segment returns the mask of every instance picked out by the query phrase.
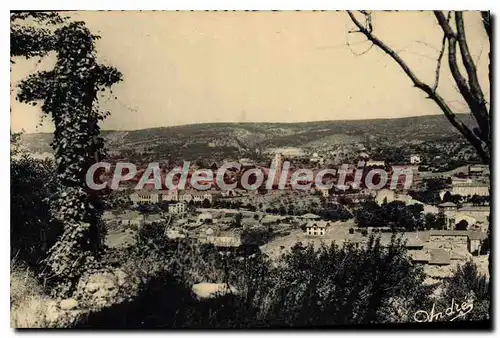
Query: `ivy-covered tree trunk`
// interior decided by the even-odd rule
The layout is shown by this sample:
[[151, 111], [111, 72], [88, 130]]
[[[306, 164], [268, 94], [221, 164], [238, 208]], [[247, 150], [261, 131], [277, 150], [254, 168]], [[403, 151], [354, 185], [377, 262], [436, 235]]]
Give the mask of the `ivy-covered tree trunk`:
[[50, 202], [55, 222], [61, 222], [65, 229], [59, 241], [51, 248], [46, 262], [49, 269], [48, 275], [62, 287], [59, 291], [69, 292], [81, 273], [94, 262], [103, 246], [103, 230], [101, 223], [102, 205], [98, 195], [86, 186], [85, 179], [88, 168], [102, 157], [104, 149], [103, 139], [99, 135], [98, 122], [106, 117], [108, 113], [101, 113], [95, 106], [98, 91], [121, 80], [121, 74], [114, 68], [99, 65], [96, 60], [94, 41], [99, 37], [92, 35], [82, 22], [74, 22], [56, 30], [54, 34], [53, 49], [59, 54], [53, 71], [36, 73], [21, 82], [18, 97], [21, 102], [43, 101], [42, 108], [43, 113], [51, 116], [55, 126], [54, 138], [52, 145], [56, 162], [57, 172], [58, 192]]

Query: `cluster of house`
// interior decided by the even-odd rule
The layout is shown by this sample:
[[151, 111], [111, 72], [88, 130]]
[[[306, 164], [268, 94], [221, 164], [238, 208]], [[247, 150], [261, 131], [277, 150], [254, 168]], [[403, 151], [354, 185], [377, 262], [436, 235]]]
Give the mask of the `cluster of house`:
[[167, 228], [165, 233], [166, 237], [172, 239], [189, 238], [203, 244], [212, 244], [219, 248], [239, 248], [242, 244], [240, 234], [229, 231], [222, 231], [220, 228], [220, 224], [213, 222], [213, 215], [208, 212], [201, 212], [198, 216], [195, 222], [187, 222], [185, 219], [183, 224]]
[[[414, 263], [423, 265], [424, 271], [430, 279], [441, 279], [449, 276], [456, 265], [473, 256], [478, 256], [482, 255], [481, 248], [484, 242], [487, 238], [487, 232], [483, 231], [468, 230], [464, 231], [456, 230], [432, 230], [428, 231], [406, 232], [400, 234], [403, 242], [411, 258]], [[328, 222], [319, 220], [319, 216], [315, 217], [309, 215], [305, 231], [308, 236], [315, 237], [322, 237], [327, 233], [330, 224]], [[343, 239], [343, 243], [350, 243], [360, 247], [368, 244], [370, 238], [358, 232], [354, 231]], [[388, 247], [391, 243], [391, 239], [393, 235], [391, 232], [380, 232], [376, 234], [380, 237], [380, 244], [384, 247]]]
[[473, 227], [480, 227], [481, 225], [486, 226], [490, 213], [490, 206], [478, 206], [466, 205], [459, 208], [455, 203], [451, 202], [446, 202], [438, 205], [438, 209], [443, 213], [445, 217], [446, 225], [447, 229], [456, 229], [458, 224], [462, 223], [466, 229], [470, 229]]
[[490, 196], [490, 187], [488, 181], [481, 181], [470, 176], [464, 178], [454, 177], [452, 178], [451, 187], [440, 191], [440, 198], [442, 199], [445, 194], [449, 192], [453, 195], [465, 196], [464, 197], [477, 195], [478, 196]]

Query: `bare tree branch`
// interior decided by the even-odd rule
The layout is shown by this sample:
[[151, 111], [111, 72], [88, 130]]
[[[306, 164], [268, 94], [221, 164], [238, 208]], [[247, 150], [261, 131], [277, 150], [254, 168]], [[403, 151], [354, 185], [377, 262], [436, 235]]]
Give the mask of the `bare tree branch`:
[[[376, 36], [364, 25], [359, 21], [351, 11], [346, 11], [360, 33], [364, 34], [366, 38], [392, 58], [400, 67], [411, 80], [415, 86], [427, 94], [429, 99], [433, 100], [443, 112], [449, 121], [474, 147], [482, 159], [487, 163], [489, 162], [489, 155], [484, 149], [481, 141], [463, 122], [458, 119], [450, 107], [443, 98], [428, 85], [420, 80], [399, 55]], [[447, 20], [442, 12], [436, 12], [436, 16], [441, 27], [448, 41], [449, 47], [449, 56], [450, 68], [453, 67], [455, 72], [454, 77], [461, 92], [470, 107], [469, 102], [464, 94], [468, 95], [468, 99], [472, 101], [472, 96], [465, 80], [461, 75], [456, 64], [456, 36], [449, 25]], [[367, 17], [366, 22], [372, 22]], [[366, 16], [370, 16], [370, 14], [363, 14]]]
[[481, 14], [483, 26], [488, 37], [491, 43], [491, 29], [490, 12], [488, 11], [482, 11]]
[[418, 40], [415, 41], [415, 42], [426, 46], [436, 51], [436, 52], [440, 52], [439, 51], [435, 46], [433, 46], [430, 44], [424, 41]]
[[405, 48], [397, 50], [394, 51], [397, 53], [407, 53], [421, 57], [428, 59], [432, 61], [436, 61], [436, 58], [433, 56], [431, 56], [419, 53], [412, 51], [406, 49], [406, 46]]
[[471, 56], [466, 39], [464, 27], [463, 14], [460, 12], [455, 12], [455, 18], [457, 29], [457, 37], [463, 64], [467, 72], [470, 91], [475, 98], [474, 102], [478, 105], [476, 110], [475, 108], [472, 112], [482, 129], [487, 128], [488, 118], [488, 112], [485, 103], [484, 94], [481, 88], [477, 75], [477, 69]]
[[448, 20], [445, 18], [444, 14], [440, 11], [434, 11], [435, 15], [445, 35], [448, 40], [448, 61], [450, 70], [460, 92], [470, 107], [474, 105], [474, 99], [467, 84], [467, 82], [460, 72], [457, 62], [456, 55], [456, 50], [457, 36], [449, 24]]
[[[480, 138], [489, 148], [491, 144], [489, 134], [486, 130], [489, 130], [488, 115], [487, 110], [486, 112], [484, 101], [482, 104], [480, 99], [474, 95], [466, 80], [462, 75], [459, 69], [456, 54], [456, 45], [459, 39], [459, 34], [454, 32], [444, 15], [441, 11], [434, 11], [435, 15], [439, 24], [448, 40], [448, 59], [450, 70], [460, 92], [470, 108], [472, 114], [476, 120], [481, 130], [486, 132], [479, 134]], [[464, 64], [465, 68], [467, 69], [467, 64]], [[457, 27], [457, 31], [461, 29]]]
[[[462, 12], [455, 12], [456, 33], [450, 25], [450, 12], [447, 19], [441, 10], [433, 12], [444, 34], [441, 50], [438, 59], [435, 82], [433, 88], [422, 82], [417, 77], [397, 53], [372, 34], [371, 24], [369, 30], [360, 23], [352, 13], [348, 11], [349, 16], [360, 32], [392, 58], [413, 82], [414, 86], [425, 92], [441, 109], [449, 121], [469, 142], [476, 150], [484, 163], [489, 165], [491, 171], [492, 167], [491, 158], [491, 115], [487, 107], [477, 76], [476, 66], [471, 57], [466, 39]], [[472, 130], [457, 118], [450, 107], [436, 91], [438, 85], [441, 62], [444, 52], [446, 41], [448, 39], [448, 59], [449, 67], [459, 91], [467, 104], [479, 127]], [[491, 25], [489, 12], [481, 12], [482, 21], [491, 46]], [[458, 42], [462, 61], [468, 76], [468, 82], [461, 74], [457, 63], [456, 50], [456, 43]], [[491, 243], [492, 222], [490, 221], [488, 227], [489, 239]], [[364, 11], [366, 21], [371, 23], [370, 14]], [[488, 267], [490, 274], [492, 270], [492, 260], [490, 255]], [[489, 68], [489, 77], [491, 82], [491, 62]], [[490, 282], [489, 293], [492, 290]]]
[[354, 51], [352, 47], [352, 45], [357, 45], [362, 43], [369, 42], [369, 40], [366, 40], [352, 44], [349, 41], [349, 37], [347, 34], [346, 39], [346, 43], [350, 50], [353, 55], [357, 56], [361, 56], [365, 54], [372, 49], [373, 45], [372, 42], [370, 45], [366, 50], [360, 53]]
[[441, 67], [441, 64], [445, 49], [446, 43], [446, 36], [444, 35], [442, 40], [441, 49], [438, 56], [436, 70], [434, 86], [432, 88], [433, 91], [435, 92], [437, 89], [439, 83], [439, 79]]
[[477, 75], [477, 69], [475, 64], [470, 53], [465, 34], [463, 16], [462, 12], [455, 12], [455, 18], [457, 29], [457, 37], [459, 45], [463, 63], [466, 69], [469, 81], [469, 86], [472, 92], [476, 97], [482, 101], [484, 101], [484, 95], [480, 86], [479, 81]]

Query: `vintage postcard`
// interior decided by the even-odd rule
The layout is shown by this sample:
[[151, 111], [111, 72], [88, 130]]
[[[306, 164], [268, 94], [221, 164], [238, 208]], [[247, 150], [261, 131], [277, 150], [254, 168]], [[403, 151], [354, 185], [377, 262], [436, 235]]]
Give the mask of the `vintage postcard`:
[[371, 328], [490, 327], [492, 248], [490, 209], [492, 158], [492, 122], [490, 110], [491, 19], [489, 11], [59, 11], [10, 12], [11, 118], [11, 239], [11, 326], [15, 328], [136, 329]]

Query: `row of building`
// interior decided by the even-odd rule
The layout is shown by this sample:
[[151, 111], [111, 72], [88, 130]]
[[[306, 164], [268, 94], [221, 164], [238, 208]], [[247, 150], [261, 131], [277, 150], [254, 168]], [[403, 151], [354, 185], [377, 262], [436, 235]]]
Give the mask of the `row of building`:
[[211, 203], [212, 203], [215, 192], [211, 191], [184, 190], [180, 191], [176, 189], [166, 190], [150, 190], [144, 189], [135, 191], [130, 194], [131, 201], [135, 204], [152, 204], [159, 203], [163, 201], [174, 202], [183, 202], [188, 203], [192, 201], [195, 202], [202, 202], [207, 199]]

